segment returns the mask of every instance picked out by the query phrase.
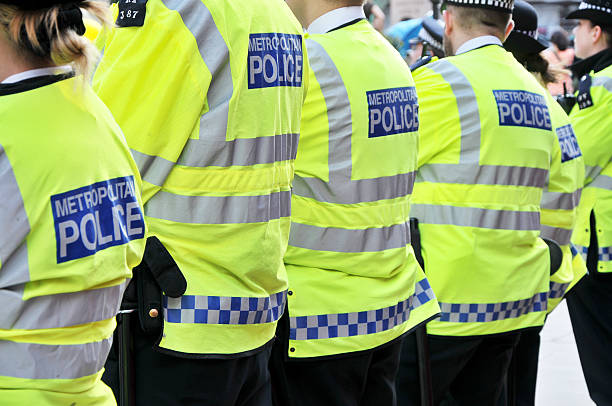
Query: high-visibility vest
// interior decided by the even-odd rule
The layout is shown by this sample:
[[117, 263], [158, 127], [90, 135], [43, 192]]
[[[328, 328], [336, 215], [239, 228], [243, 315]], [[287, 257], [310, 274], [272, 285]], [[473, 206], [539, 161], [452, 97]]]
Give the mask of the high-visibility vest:
[[558, 138], [553, 129], [546, 90], [507, 52], [499, 45], [489, 45], [427, 65], [413, 72], [421, 106], [421, 125], [419, 151], [419, 169], [413, 197], [412, 216], [419, 218], [426, 274], [440, 302], [441, 318], [428, 324], [429, 334], [460, 336], [494, 334], [543, 324], [549, 295], [550, 269], [548, 247], [539, 236], [541, 228], [540, 211], [543, 190], [549, 185], [563, 184], [559, 171], [553, 170], [560, 159]]
[[[287, 280], [282, 258], [286, 250], [290, 224], [291, 184], [299, 134], [301, 108], [304, 96], [303, 81], [307, 75], [302, 29], [286, 4], [280, 0], [253, 1], [226, 0], [150, 0], [145, 5], [120, 1], [117, 5], [118, 27], [105, 34], [104, 54], [94, 78], [94, 87], [113, 113], [124, 132], [142, 176], [146, 218], [151, 231], [167, 248], [186, 277], [188, 291], [179, 299], [164, 297], [164, 329], [160, 347], [169, 351], [188, 354], [228, 355], [247, 354], [262, 347], [273, 338], [277, 322], [285, 308]], [[143, 20], [132, 19], [136, 10]]]
[[[578, 211], [577, 225], [572, 240], [585, 262], [590, 248], [591, 232], [596, 236], [598, 247], [593, 247], [597, 256], [597, 272], [604, 273], [612, 272], [612, 65], [596, 73], [593, 72], [582, 80], [590, 82], [584, 92], [578, 94], [578, 103], [570, 113], [570, 119], [575, 129], [579, 144], [582, 150], [586, 167], [585, 185]], [[591, 226], [591, 213], [593, 213], [595, 224], [595, 230]]]
[[581, 262], [576, 260], [571, 244], [571, 236], [576, 220], [576, 213], [582, 190], [584, 175], [584, 161], [573, 128], [567, 115], [563, 109], [547, 91], [546, 91], [553, 130], [557, 137], [559, 142], [554, 145], [550, 170], [550, 181], [543, 193], [541, 205], [541, 236], [554, 241], [560, 246], [563, 254], [563, 260], [560, 268], [551, 277], [548, 298], [548, 314], [559, 304], [563, 297], [584, 275], [586, 270]]
[[108, 110], [88, 86], [79, 79], [64, 79], [44, 86], [0, 97], [0, 307], [0, 405], [116, 405], [112, 391], [101, 382], [102, 369], [110, 349], [115, 319], [131, 269], [140, 262], [144, 248], [145, 227], [140, 197], [140, 178], [122, 134]]
[[410, 196], [412, 191], [417, 154], [418, 112], [417, 96], [409, 70], [400, 56], [364, 19], [351, 25], [322, 34], [308, 35], [306, 42], [311, 70], [307, 97], [304, 105], [293, 195], [290, 240], [285, 260], [290, 284], [288, 302], [290, 325], [289, 356], [297, 358], [324, 356], [370, 349], [391, 341], [440, 312], [428, 282], [416, 261], [410, 244], [409, 223]]

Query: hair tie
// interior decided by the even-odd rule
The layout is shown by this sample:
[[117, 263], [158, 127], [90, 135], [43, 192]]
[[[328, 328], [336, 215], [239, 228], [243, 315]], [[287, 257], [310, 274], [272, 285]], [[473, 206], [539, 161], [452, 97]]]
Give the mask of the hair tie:
[[81, 9], [77, 3], [73, 3], [65, 6], [62, 6], [58, 14], [58, 29], [61, 31], [67, 29], [73, 29], [78, 35], [82, 36], [86, 33], [86, 28], [83, 21], [83, 15]]

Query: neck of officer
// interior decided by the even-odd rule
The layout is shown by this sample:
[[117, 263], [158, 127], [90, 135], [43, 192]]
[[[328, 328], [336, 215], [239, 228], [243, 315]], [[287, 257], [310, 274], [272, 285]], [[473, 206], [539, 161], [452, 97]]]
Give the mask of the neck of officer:
[[349, 3], [345, 4], [343, 2], [326, 0], [306, 0], [304, 6], [300, 13], [295, 13], [298, 19], [304, 28], [309, 27], [316, 19], [333, 10], [354, 5]]
[[40, 68], [50, 67], [55, 66], [48, 61], [36, 58], [27, 58], [12, 45], [2, 32], [0, 32], [0, 83], [11, 76], [27, 71]]

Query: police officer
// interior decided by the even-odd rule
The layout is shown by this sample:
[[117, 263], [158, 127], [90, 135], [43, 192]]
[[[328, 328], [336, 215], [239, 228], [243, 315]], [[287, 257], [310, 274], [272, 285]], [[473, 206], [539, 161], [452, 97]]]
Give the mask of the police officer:
[[414, 179], [418, 128], [418, 103], [413, 80], [402, 58], [373, 28], [364, 18], [361, 0], [289, 0], [289, 4], [307, 31], [306, 42], [311, 69], [308, 92], [302, 113], [301, 134], [294, 184], [290, 238], [285, 260], [289, 279], [288, 316], [280, 323], [275, 356], [277, 375], [274, 380], [278, 405], [395, 405], [394, 387], [402, 337], [439, 312], [437, 301], [410, 248], [409, 221], [409, 201]]
[[112, 392], [101, 380], [104, 361], [109, 353], [116, 316], [131, 268], [140, 262], [144, 248], [145, 227], [140, 198], [140, 177], [121, 132], [111, 115], [89, 86], [87, 73], [94, 62], [95, 48], [82, 36], [85, 32], [81, 11], [87, 10], [104, 21], [106, 4], [91, 1], [1, 0], [0, 9], [0, 307], [0, 404], [5, 405], [115, 405]]
[[420, 60], [411, 65], [411, 70], [413, 70], [436, 59], [432, 58], [442, 58], [445, 56], [442, 42], [444, 29], [442, 22], [431, 17], [428, 16], [423, 18], [422, 27], [418, 35], [418, 40], [422, 47]]
[[[440, 302], [441, 317], [427, 325], [431, 361], [433, 393], [436, 404], [447, 396], [464, 405], [493, 405], [498, 401], [513, 350], [523, 330], [542, 326], [546, 314], [551, 266], [548, 246], [540, 237], [540, 207], [543, 190], [561, 182], [553, 168], [560, 164], [559, 141], [553, 129], [547, 92], [501, 45], [513, 27], [510, 17], [514, 1], [454, 0], [446, 2], [444, 48], [448, 58], [426, 65], [413, 73], [421, 103], [421, 125], [417, 182], [415, 186], [411, 215], [419, 219], [425, 272]], [[414, 340], [406, 340], [398, 382], [400, 405], [417, 404], [419, 396]], [[575, 157], [577, 151], [571, 151], [568, 156]]]
[[[171, 277], [172, 293], [163, 285], [164, 295], [159, 301], [163, 311], [157, 312], [154, 301], [141, 301], [139, 313], [146, 316], [135, 322], [134, 378], [136, 405], [220, 404], [225, 405], [270, 405], [271, 397], [268, 360], [277, 323], [286, 305], [287, 278], [283, 261], [290, 225], [291, 184], [299, 132], [304, 83], [308, 76], [301, 27], [283, 0], [242, 1], [238, 0], [163, 0], [135, 1], [121, 0], [114, 6], [117, 27], [105, 35], [104, 55], [94, 78], [94, 88], [115, 115], [123, 129], [142, 176], [145, 213], [151, 232], [167, 249], [186, 278], [186, 288], [179, 289], [178, 276]], [[112, 357], [106, 377], [116, 392], [119, 386], [116, 357]], [[163, 323], [154, 324], [163, 315]]]
[[[553, 101], [548, 92], [551, 122], [559, 141], [555, 149], [551, 169], [551, 178], [556, 182], [551, 182], [543, 193], [541, 209], [542, 237], [555, 241], [561, 248], [563, 256], [561, 267], [551, 276], [547, 310], [549, 314], [562, 299], [564, 294], [585, 275], [586, 269], [581, 258], [571, 244], [571, 234], [575, 225], [576, 211], [580, 198], [584, 175], [584, 161], [568, 116], [558, 104]], [[538, 36], [538, 16], [534, 7], [522, 0], [516, 0], [512, 16], [515, 26], [503, 46], [544, 86], [555, 81], [555, 76], [547, 61], [541, 56], [541, 52], [547, 48], [547, 43]], [[501, 397], [499, 405], [534, 405], [536, 386], [541, 326], [523, 331], [518, 344], [514, 351], [508, 375], [508, 396]]]
[[612, 357], [608, 350], [608, 344], [612, 338], [612, 314], [610, 310], [612, 303], [612, 165], [612, 66], [612, 1], [590, 0], [581, 3], [579, 9], [569, 14], [567, 19], [578, 19], [578, 25], [574, 30], [576, 56], [583, 59], [571, 67], [575, 78], [580, 78], [577, 95], [577, 103], [571, 111], [570, 118], [576, 133], [586, 166], [585, 186], [578, 210], [577, 224], [572, 240], [584, 258], [589, 274], [581, 280], [567, 298], [568, 306], [584, 374], [591, 398], [598, 404], [608, 404], [612, 402], [612, 389], [609, 384]]

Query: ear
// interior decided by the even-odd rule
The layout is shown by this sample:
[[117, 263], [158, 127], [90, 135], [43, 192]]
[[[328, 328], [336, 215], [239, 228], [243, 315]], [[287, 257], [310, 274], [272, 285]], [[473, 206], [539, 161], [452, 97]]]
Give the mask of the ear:
[[453, 22], [452, 15], [449, 11], [448, 9], [447, 9], [443, 11], [443, 17], [445, 24], [444, 32], [446, 36], [448, 36], [452, 33], [453, 29]]
[[511, 18], [510, 21], [509, 21], [504, 34], [504, 42], [514, 28], [515, 24], [513, 20]]
[[595, 44], [600, 41], [600, 40], [603, 36], [603, 32], [600, 26], [598, 25], [593, 24], [590, 34], [592, 39], [592, 43]]

